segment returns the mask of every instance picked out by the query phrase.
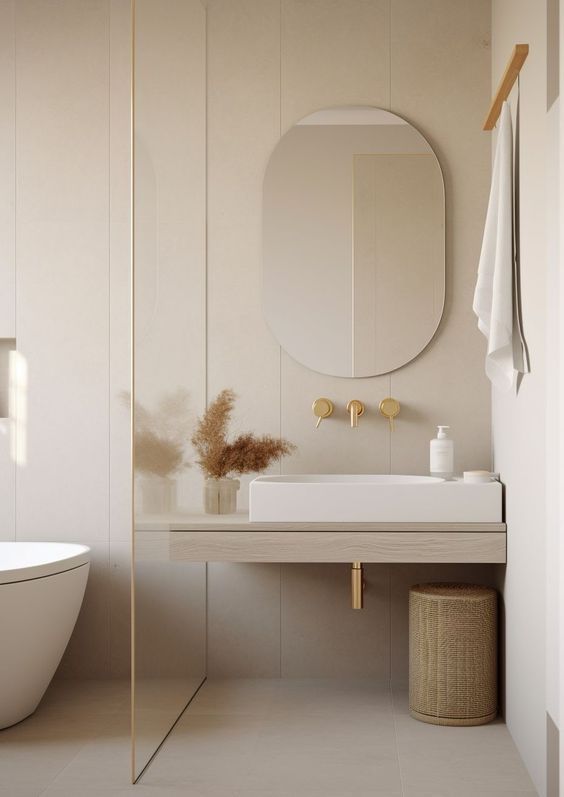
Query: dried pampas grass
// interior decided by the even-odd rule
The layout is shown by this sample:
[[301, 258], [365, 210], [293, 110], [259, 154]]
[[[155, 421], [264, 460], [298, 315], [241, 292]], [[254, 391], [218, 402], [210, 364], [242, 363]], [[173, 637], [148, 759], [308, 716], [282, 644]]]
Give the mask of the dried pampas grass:
[[[134, 437], [135, 459], [135, 470], [140, 473], [164, 478], [172, 476], [191, 466], [185, 459], [186, 440], [191, 427], [188, 405], [188, 393], [181, 389], [173, 393], [163, 396], [154, 411], [150, 411], [135, 401], [135, 430]], [[128, 407], [132, 406], [130, 393], [122, 393], [122, 400]]]
[[142, 432], [135, 435], [135, 469], [141, 473], [165, 477], [171, 476], [185, 468], [188, 464], [184, 462], [183, 445], [171, 440], [165, 440], [150, 432]]
[[275, 460], [294, 451], [296, 447], [287, 440], [265, 435], [258, 437], [251, 433], [243, 433], [230, 442], [226, 438], [236, 398], [235, 393], [230, 389], [224, 389], [210, 405], [204, 415], [198, 422], [191, 441], [199, 457], [197, 461], [208, 478], [224, 478], [232, 474], [243, 474], [263, 471]]

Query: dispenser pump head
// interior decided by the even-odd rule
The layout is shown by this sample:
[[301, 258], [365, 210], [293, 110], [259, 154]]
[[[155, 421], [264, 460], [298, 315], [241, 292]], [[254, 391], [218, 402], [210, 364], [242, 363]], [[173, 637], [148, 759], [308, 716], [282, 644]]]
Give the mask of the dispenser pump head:
[[448, 438], [448, 431], [445, 431], [450, 429], [450, 426], [444, 426], [446, 425], [440, 426], [440, 425], [436, 428], [438, 428], [438, 436], [437, 434], [438, 439], [441, 439]]

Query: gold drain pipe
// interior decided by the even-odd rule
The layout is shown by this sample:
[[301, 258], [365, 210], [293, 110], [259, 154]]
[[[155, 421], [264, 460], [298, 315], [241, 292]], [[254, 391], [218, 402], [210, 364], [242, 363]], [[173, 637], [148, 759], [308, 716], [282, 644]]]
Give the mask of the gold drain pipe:
[[363, 609], [363, 591], [364, 587], [363, 566], [361, 562], [353, 562], [351, 569], [352, 606], [353, 610], [358, 610]]

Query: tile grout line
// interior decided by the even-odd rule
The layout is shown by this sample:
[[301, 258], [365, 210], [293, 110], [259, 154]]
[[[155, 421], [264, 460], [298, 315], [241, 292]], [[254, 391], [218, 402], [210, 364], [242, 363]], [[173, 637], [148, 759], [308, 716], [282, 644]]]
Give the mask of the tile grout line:
[[283, 660], [282, 648], [283, 642], [283, 632], [282, 609], [282, 579], [283, 565], [282, 562], [279, 566], [279, 678], [283, 678], [283, 670], [282, 672]]
[[[279, 0], [279, 17], [278, 21], [279, 27], [279, 120], [278, 141], [282, 136], [282, 34], [283, 0]], [[282, 437], [283, 431], [283, 392], [282, 388], [283, 374], [283, 356], [282, 347], [280, 344], [278, 347], [279, 367], [278, 372], [279, 384], [278, 388], [279, 394], [279, 436]], [[283, 473], [282, 457], [279, 460], [279, 474]]]
[[209, 19], [207, 3], [202, 2], [204, 17], [204, 217], [204, 235], [203, 284], [202, 288], [204, 312], [203, 325], [203, 350], [202, 354], [204, 371], [203, 386], [203, 406], [207, 408], [209, 395], [209, 271], [208, 267], [209, 253], [209, 104], [208, 100], [209, 88]]
[[[393, 433], [390, 421], [388, 421], [388, 429], [389, 451], [389, 473], [392, 474], [393, 472], [392, 468], [393, 460], [393, 450], [392, 437]], [[388, 395], [392, 398], [392, 376], [390, 373], [389, 377], [388, 390]]]
[[107, 185], [108, 197], [108, 266], [107, 273], [108, 295], [108, 317], [107, 321], [108, 347], [108, 367], [107, 374], [108, 382], [107, 401], [108, 423], [108, 483], [107, 487], [108, 515], [107, 559], [109, 576], [108, 591], [108, 618], [107, 657], [107, 672], [111, 676], [112, 666], [112, 596], [113, 586], [111, 545], [112, 541], [111, 503], [112, 495], [112, 443], [111, 391], [112, 385], [112, 370], [111, 366], [112, 354], [112, 325], [111, 321], [112, 305], [111, 279], [112, 269], [112, 251], [111, 242], [112, 220], [112, 198], [111, 185], [112, 175], [111, 171], [112, 161], [111, 153], [112, 149], [112, 94], [111, 90], [112, 82], [112, 69], [111, 46], [112, 29], [111, 22], [112, 9], [110, 0], [107, 0], [108, 60], [108, 133], [108, 181]]
[[402, 797], [406, 797], [406, 791], [405, 789], [402, 771], [400, 749], [398, 732], [396, 718], [396, 707], [394, 697], [394, 693], [391, 683], [390, 685], [390, 695], [392, 707], [392, 714], [394, 730], [395, 745], [397, 762], [398, 762], [398, 770], [400, 781]]
[[[14, 182], [13, 186], [14, 196], [14, 223], [13, 227], [14, 241], [13, 261], [14, 271], [14, 330], [16, 353], [18, 350], [18, 303], [17, 298], [18, 294], [17, 239], [18, 198], [17, 183], [18, 158], [17, 139], [17, 52], [17, 31], [16, 2], [13, 0], [12, 4], [13, 38], [14, 70], [14, 141], [13, 145], [14, 161]], [[18, 484], [18, 465], [16, 456], [13, 463], [14, 473], [14, 522], [13, 533], [14, 541], [18, 541], [18, 514], [17, 510]], [[17, 424], [11, 423], [11, 432], [14, 437], [14, 452], [17, 452]]]
[[129, 597], [130, 619], [129, 639], [130, 705], [129, 715], [130, 731], [130, 782], [135, 781], [136, 761], [136, 702], [135, 697], [136, 671], [136, 613], [135, 609], [136, 587], [135, 555], [136, 551], [135, 516], [135, 499], [136, 495], [134, 466], [135, 460], [135, 447], [136, 331], [135, 284], [136, 286], [135, 235], [136, 203], [135, 198], [136, 181], [135, 166], [135, 108], [136, 94], [135, 90], [136, 50], [136, 9], [135, 0], [130, 0], [129, 5], [129, 181], [129, 258], [130, 350], [129, 354], [130, 368], [130, 426], [129, 430], [130, 464], [130, 500], [129, 504], [130, 540], [130, 582]]
[[[282, 85], [283, 81], [282, 70], [282, 42], [283, 34], [282, 30], [283, 26], [282, 22], [283, 18], [283, 0], [279, 0], [279, 17], [278, 21], [279, 27], [279, 129], [279, 142], [282, 136]], [[279, 678], [281, 679], [283, 674], [282, 669], [283, 656], [282, 651], [283, 630], [282, 609], [282, 592], [283, 564], [280, 562], [279, 566]], [[282, 387], [283, 375], [283, 359], [282, 346], [278, 346], [279, 356], [279, 434], [282, 438], [283, 428], [283, 391]], [[282, 459], [279, 460], [279, 470], [282, 474]]]
[[392, 575], [391, 566], [388, 564], [388, 660], [389, 674], [388, 681], [391, 690], [393, 677], [393, 673], [392, 671], [393, 667], [392, 644]]
[[388, 21], [388, 50], [389, 88], [389, 111], [392, 112], [392, 6], [393, 0], [389, 0]]
[[[209, 282], [208, 265], [209, 243], [209, 192], [208, 188], [209, 176], [209, 105], [208, 101], [209, 87], [209, 19], [207, 3], [202, 3], [204, 18], [204, 210], [205, 214], [204, 225], [203, 300], [204, 308], [203, 331], [203, 365], [204, 369], [203, 390], [203, 399], [204, 407], [208, 407], [209, 389], [209, 345], [208, 341], [209, 329]], [[205, 639], [204, 652], [205, 676], [208, 677], [210, 657], [209, 652], [209, 624], [210, 582], [210, 572], [209, 563], [205, 561]]]
[[54, 787], [56, 787], [56, 782], [60, 777], [75, 761], [92, 741], [92, 738], [88, 741], [84, 742], [71, 758], [64, 764], [58, 770], [48, 785], [38, 793], [38, 797], [46, 794]]

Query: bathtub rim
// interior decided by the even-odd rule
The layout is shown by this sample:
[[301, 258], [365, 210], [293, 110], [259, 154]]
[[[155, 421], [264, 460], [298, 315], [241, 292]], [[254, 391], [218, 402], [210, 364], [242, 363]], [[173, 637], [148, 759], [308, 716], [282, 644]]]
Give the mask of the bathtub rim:
[[83, 544], [36, 541], [0, 541], [0, 586], [59, 574], [90, 563], [90, 548]]

